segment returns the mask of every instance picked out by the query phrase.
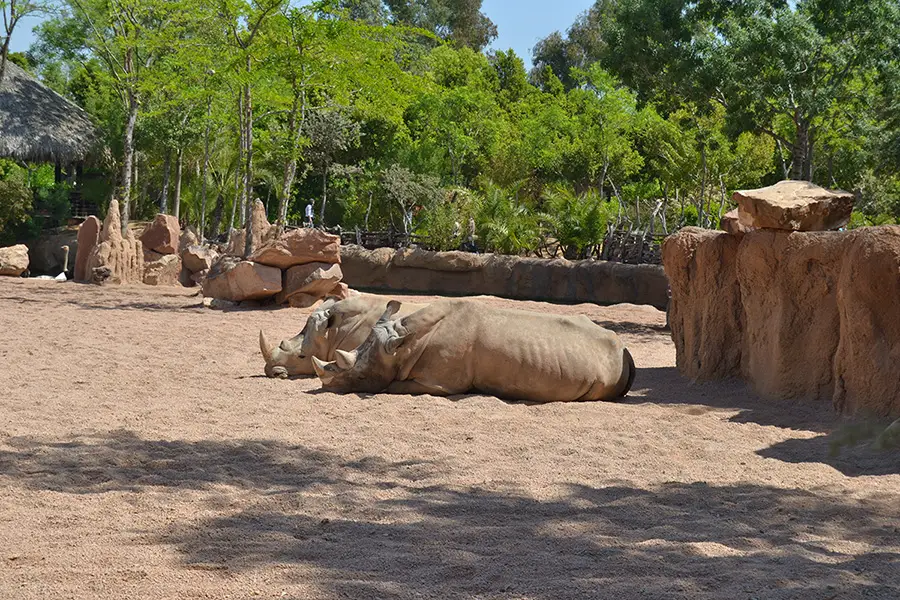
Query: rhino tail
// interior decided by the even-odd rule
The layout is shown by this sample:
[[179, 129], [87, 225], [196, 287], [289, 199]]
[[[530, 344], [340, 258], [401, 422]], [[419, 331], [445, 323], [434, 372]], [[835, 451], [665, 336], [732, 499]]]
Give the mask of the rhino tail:
[[627, 348], [623, 348], [623, 368], [619, 383], [620, 393], [619, 391], [618, 397], [625, 397], [631, 389], [635, 379], [636, 373], [636, 368], [632, 356]]

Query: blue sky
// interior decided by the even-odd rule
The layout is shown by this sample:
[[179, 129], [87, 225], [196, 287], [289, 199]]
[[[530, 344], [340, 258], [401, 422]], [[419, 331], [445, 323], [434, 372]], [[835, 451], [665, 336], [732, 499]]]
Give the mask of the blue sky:
[[[551, 2], [544, 0], [483, 0], [483, 10], [494, 22], [498, 28], [498, 36], [491, 48], [504, 50], [511, 48], [530, 65], [531, 50], [539, 40], [556, 30], [565, 31], [578, 15], [589, 8], [593, 4], [593, 0], [555, 0]], [[40, 22], [35, 18], [27, 18], [20, 22], [11, 41], [11, 51], [26, 51], [33, 41], [32, 29]]]

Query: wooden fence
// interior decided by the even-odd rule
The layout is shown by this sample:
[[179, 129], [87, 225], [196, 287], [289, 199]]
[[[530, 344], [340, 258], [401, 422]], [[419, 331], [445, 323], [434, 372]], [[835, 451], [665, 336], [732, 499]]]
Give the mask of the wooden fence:
[[[608, 234], [601, 245], [591, 249], [587, 256], [606, 261], [630, 264], [661, 264], [661, 244], [666, 235], [636, 231], [614, 230]], [[341, 244], [354, 244], [372, 250], [383, 247], [395, 248], [418, 247], [428, 250], [434, 249], [427, 236], [423, 236], [393, 231], [330, 231], [341, 236]], [[539, 255], [555, 257], [559, 255], [559, 244], [545, 243], [539, 248]], [[555, 245], [555, 250], [550, 248]]]

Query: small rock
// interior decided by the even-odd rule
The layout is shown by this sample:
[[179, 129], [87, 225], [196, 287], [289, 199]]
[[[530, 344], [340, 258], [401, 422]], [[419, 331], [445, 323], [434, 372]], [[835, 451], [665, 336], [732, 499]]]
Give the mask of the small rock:
[[188, 247], [182, 252], [181, 256], [184, 266], [192, 273], [203, 271], [210, 269], [213, 263], [218, 257], [218, 253], [205, 246], [193, 245]]
[[722, 216], [720, 220], [720, 229], [732, 235], [740, 235], [754, 230], [755, 228], [746, 226], [740, 223], [739, 216], [739, 210], [735, 208]]
[[17, 277], [27, 270], [29, 265], [29, 258], [27, 245], [22, 244], [13, 246], [0, 248], [0, 276], [12, 276]]
[[172, 254], [163, 256], [158, 260], [153, 262], [145, 263], [145, 270], [143, 282], [147, 285], [155, 285], [174, 286], [179, 284], [180, 275], [182, 270], [181, 260], [177, 255]]

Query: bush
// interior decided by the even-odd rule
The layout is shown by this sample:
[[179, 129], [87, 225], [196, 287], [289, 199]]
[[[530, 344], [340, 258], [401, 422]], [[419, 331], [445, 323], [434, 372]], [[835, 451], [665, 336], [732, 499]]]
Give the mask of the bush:
[[16, 179], [0, 180], [0, 246], [16, 241], [16, 235], [20, 226], [29, 220], [29, 213], [32, 208], [32, 192], [23, 182]]
[[506, 190], [494, 185], [488, 185], [476, 216], [476, 229], [479, 241], [485, 249], [503, 254], [518, 255], [535, 249], [540, 241], [540, 231], [538, 221], [533, 211], [516, 197], [516, 190]]

